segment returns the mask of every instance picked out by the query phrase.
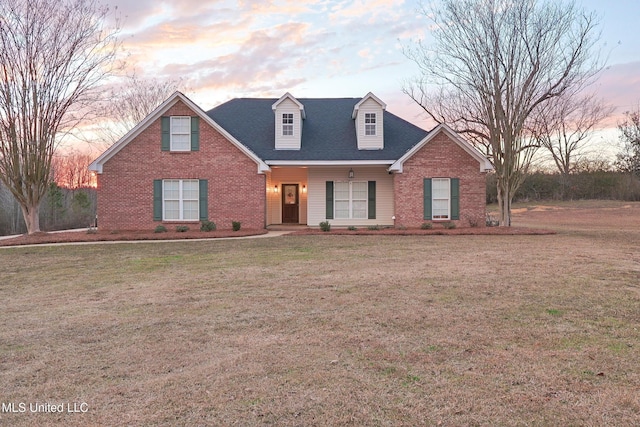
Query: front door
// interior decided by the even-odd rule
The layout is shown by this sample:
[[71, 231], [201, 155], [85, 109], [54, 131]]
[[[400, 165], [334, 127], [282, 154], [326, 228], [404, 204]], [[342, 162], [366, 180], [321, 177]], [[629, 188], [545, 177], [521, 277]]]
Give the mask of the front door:
[[298, 184], [282, 184], [282, 223], [299, 223], [299, 205], [298, 188]]

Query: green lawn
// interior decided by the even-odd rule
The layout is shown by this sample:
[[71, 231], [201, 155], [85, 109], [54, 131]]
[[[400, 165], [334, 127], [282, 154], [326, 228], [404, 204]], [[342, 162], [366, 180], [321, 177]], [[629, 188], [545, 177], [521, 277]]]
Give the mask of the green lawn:
[[[243, 425], [465, 426], [470, 425], [635, 426], [640, 414], [640, 203], [609, 202], [553, 206], [518, 206], [513, 224], [557, 229], [559, 234], [542, 236], [287, 236], [263, 239], [167, 243], [133, 243], [54, 247], [0, 248], [0, 385], [0, 425]], [[30, 404], [45, 410], [63, 404], [64, 413], [31, 412]]]

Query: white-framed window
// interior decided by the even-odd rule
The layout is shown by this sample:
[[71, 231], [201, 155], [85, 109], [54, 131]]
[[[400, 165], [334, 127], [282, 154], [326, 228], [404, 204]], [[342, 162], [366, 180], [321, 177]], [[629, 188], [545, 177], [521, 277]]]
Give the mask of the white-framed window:
[[170, 221], [199, 221], [199, 180], [195, 180], [163, 180], [163, 220]]
[[282, 116], [282, 135], [285, 136], [293, 136], [294, 132], [293, 117], [293, 113], [283, 113]]
[[375, 136], [376, 134], [376, 113], [365, 113], [365, 135], [368, 136]]
[[451, 193], [450, 188], [450, 178], [432, 178], [432, 219], [450, 219], [450, 211], [451, 202], [450, 197]]
[[191, 116], [170, 116], [170, 151], [191, 151]]
[[353, 181], [349, 182], [334, 182], [334, 219], [367, 219], [368, 193], [368, 182]]

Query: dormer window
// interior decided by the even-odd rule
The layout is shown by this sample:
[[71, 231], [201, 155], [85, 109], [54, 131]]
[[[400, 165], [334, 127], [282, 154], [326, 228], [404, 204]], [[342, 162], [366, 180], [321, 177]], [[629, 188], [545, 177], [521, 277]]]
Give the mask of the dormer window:
[[283, 113], [282, 116], [282, 135], [285, 136], [293, 136], [294, 132], [294, 117], [293, 113]]
[[358, 102], [354, 106], [352, 117], [355, 121], [355, 128], [357, 140], [357, 148], [360, 150], [380, 150], [384, 149], [384, 112], [386, 105], [381, 100], [371, 93], [369, 93]]
[[376, 113], [365, 113], [365, 135], [368, 136], [375, 136], [376, 134]]
[[277, 101], [271, 106], [274, 112], [275, 132], [275, 150], [300, 150], [303, 131], [303, 121], [305, 117], [304, 105], [290, 94], [286, 93]]

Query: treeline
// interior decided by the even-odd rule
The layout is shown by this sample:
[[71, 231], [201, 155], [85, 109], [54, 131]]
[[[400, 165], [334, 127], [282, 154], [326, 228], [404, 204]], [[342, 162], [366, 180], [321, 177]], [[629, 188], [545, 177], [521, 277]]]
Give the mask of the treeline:
[[[615, 171], [597, 170], [593, 171], [583, 171], [566, 175], [558, 173], [538, 172], [528, 174], [514, 196], [514, 202], [520, 201], [553, 200], [607, 199], [631, 201], [640, 201], [640, 178], [634, 174]], [[487, 203], [497, 203], [496, 174], [489, 174], [486, 183], [486, 197]]]
[[[95, 224], [96, 210], [96, 188], [86, 187], [70, 189], [58, 186], [55, 182], [51, 182], [40, 208], [40, 223], [43, 231], [49, 231], [87, 227]], [[27, 230], [21, 211], [20, 206], [7, 188], [0, 183], [0, 235], [24, 234]]]

